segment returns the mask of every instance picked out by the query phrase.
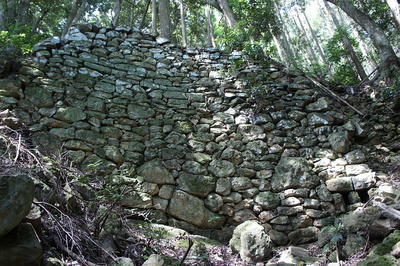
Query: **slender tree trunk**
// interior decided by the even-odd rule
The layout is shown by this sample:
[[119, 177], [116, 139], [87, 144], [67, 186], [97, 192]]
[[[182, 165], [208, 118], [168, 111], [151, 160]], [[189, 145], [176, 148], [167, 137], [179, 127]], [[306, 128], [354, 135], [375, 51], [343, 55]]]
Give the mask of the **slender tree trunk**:
[[168, 0], [159, 0], [159, 13], [160, 31], [160, 35], [165, 38], [172, 40], [171, 22], [170, 13], [170, 5], [169, 7], [170, 1]]
[[82, 0], [82, 2], [77, 12], [77, 13], [74, 18], [72, 24], [76, 23], [80, 20], [84, 13], [85, 12], [87, 0]]
[[236, 26], [237, 24], [237, 20], [227, 0], [203, 0], [201, 1], [205, 4], [207, 4], [215, 8], [221, 12], [222, 13], [223, 13], [227, 26], [231, 28]]
[[393, 18], [393, 20], [396, 26], [398, 32], [400, 35], [400, 6], [397, 0], [386, 0], [386, 1], [390, 8]]
[[[140, 24], [139, 29], [143, 29], [144, 27], [144, 26], [146, 15], [150, 6], [151, 2], [151, 0], [147, 0], [147, 2], [145, 10], [142, 16], [142, 19]], [[132, 19], [131, 20], [132, 22]]]
[[237, 25], [237, 21], [229, 4], [227, 0], [217, 0], [219, 5], [221, 8], [223, 12], [224, 16], [226, 19], [229, 27], [231, 28], [236, 26]]
[[209, 5], [208, 4], [205, 8], [205, 12], [207, 31], [207, 36], [206, 38], [208, 47], [215, 47], [216, 45], [215, 40], [214, 31], [212, 23], [212, 15], [211, 10]]
[[2, 16], [0, 19], [2, 24], [1, 26], [3, 30], [8, 30], [9, 25], [11, 24], [15, 24], [17, 20], [16, 18], [17, 14], [16, 15], [17, 4], [17, 0], [3, 0], [0, 6], [1, 10], [0, 12]]
[[[379, 61], [379, 57], [376, 49], [372, 43], [370, 43], [371, 39], [368, 39], [368, 44], [364, 33], [365, 32], [360, 32], [362, 31], [360, 27], [355, 26], [355, 24], [350, 21], [348, 16], [342, 12], [337, 12], [343, 10], [339, 9], [338, 9], [336, 13], [339, 20], [339, 24], [341, 25], [345, 25], [347, 28], [351, 28], [353, 34], [357, 39], [360, 44], [360, 48], [362, 52], [364, 57], [367, 58], [367, 63], [369, 67], [368, 72], [376, 71], [375, 70], [379, 65], [380, 64], [376, 61]], [[346, 17], [344, 19], [343, 13]]]
[[281, 39], [275, 34], [274, 34], [272, 30], [270, 30], [271, 34], [273, 38], [274, 43], [277, 49], [280, 60], [282, 62], [287, 66], [290, 67], [290, 64], [289, 57], [286, 53], [284, 49], [281, 48], [285, 46], [284, 45]]
[[39, 17], [38, 17], [33, 25], [32, 29], [32, 33], [36, 32], [40, 24], [43, 20], [43, 19], [49, 12], [51, 8], [51, 4], [48, 4], [41, 13]]
[[180, 16], [181, 22], [182, 34], [182, 38], [183, 46], [186, 47], [187, 47], [187, 32], [186, 25], [185, 10], [183, 2], [183, 0], [180, 0]]
[[5, 3], [2, 2], [4, 1], [0, 1], [0, 31], [5, 31], [7, 29], [6, 18], [6, 8]]
[[78, 6], [80, 2], [80, 0], [73, 0], [72, 5], [72, 7], [68, 16], [67, 21], [63, 29], [62, 34], [62, 38], [68, 33], [68, 29], [69, 30], [76, 15], [78, 10]]
[[[347, 51], [349, 52], [351, 61], [352, 61], [361, 80], [365, 80], [367, 77], [367, 75], [352, 46], [349, 39], [344, 35], [342, 37], [343, 44], [344, 44]], [[338, 31], [340, 31], [341, 26], [339, 22], [339, 21], [330, 5], [326, 2], [324, 2], [325, 6], [327, 9]]]
[[113, 10], [114, 15], [113, 16], [112, 21], [112, 25], [114, 28], [117, 27], [120, 14], [122, 2], [122, 0], [116, 0]]
[[389, 78], [393, 78], [395, 73], [393, 72], [399, 70], [400, 64], [399, 60], [396, 55], [393, 48], [385, 34], [383, 30], [367, 15], [353, 5], [347, 0], [325, 0], [338, 6], [350, 17], [357, 23], [367, 32], [371, 39], [375, 47], [377, 48], [380, 59], [379, 73], [374, 79], [378, 78], [383, 79]]
[[206, 43], [202, 43], [202, 46], [206, 47], [207, 45], [208, 47], [208, 40], [207, 38], [208, 34], [207, 29], [207, 25], [204, 25], [204, 21], [201, 20], [200, 17], [201, 19], [201, 15], [196, 9], [195, 12], [195, 16], [197, 21], [200, 26], [201, 31], [204, 37], [205, 36], [207, 37], [205, 39]]
[[[290, 34], [288, 30], [280, 12], [279, 13], [280, 8], [278, 4], [275, 1], [275, 7], [277, 11], [278, 18], [281, 25], [282, 30], [280, 34], [282, 38], [283, 44], [283, 50], [287, 56], [288, 66], [292, 66], [297, 69], [298, 65], [296, 61], [296, 57], [298, 56], [297, 51], [297, 49], [294, 49], [292, 44], [293, 44], [292, 40], [291, 39]], [[279, 36], [277, 36], [277, 40], [280, 41]]]
[[318, 63], [318, 60], [316, 55], [313, 49], [312, 44], [305, 29], [299, 16], [298, 14], [296, 21], [295, 19], [295, 21], [298, 27], [301, 31], [303, 33], [302, 37], [305, 42], [305, 48], [308, 55], [309, 61], [312, 63], [310, 64]]
[[151, 31], [154, 36], [158, 35], [157, 26], [157, 17], [158, 19], [157, 12], [157, 0], [151, 0], [152, 4], [152, 29]]
[[327, 71], [330, 76], [333, 76], [332, 71], [329, 64], [326, 59], [325, 55], [318, 40], [318, 39], [315, 34], [314, 30], [311, 25], [304, 11], [300, 6], [299, 8], [304, 18], [311, 34], [311, 36], [317, 48], [317, 50], [324, 64]]
[[29, 17], [28, 14], [29, 9], [31, 0], [20, 0], [18, 4], [18, 16], [17, 14], [18, 19], [17, 23], [18, 23], [21, 25], [25, 25], [29, 24], [27, 22]]

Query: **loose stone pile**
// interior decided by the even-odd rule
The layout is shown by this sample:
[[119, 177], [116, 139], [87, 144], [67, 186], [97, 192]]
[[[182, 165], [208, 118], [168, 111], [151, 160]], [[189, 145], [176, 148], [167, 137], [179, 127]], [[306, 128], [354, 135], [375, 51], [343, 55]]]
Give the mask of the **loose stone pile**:
[[321, 227], [332, 224], [335, 216], [345, 212], [349, 205], [356, 206], [369, 199], [368, 191], [375, 185], [375, 175], [366, 163], [366, 148], [352, 144], [354, 138], [366, 137], [363, 124], [342, 114], [336, 107], [338, 103], [314, 90], [303, 76], [282, 70], [278, 64], [255, 62], [239, 52], [225, 54], [215, 49], [181, 48], [162, 38], [154, 38], [131, 28], [105, 28], [93, 24], [74, 26], [63, 42], [57, 39], [49, 39], [35, 46], [35, 57], [24, 62], [17, 80], [2, 80], [0, 108], [16, 115], [4, 115], [3, 123], [11, 127], [18, 127], [23, 123], [29, 125], [35, 142], [51, 152], [66, 150], [69, 158], [84, 169], [96, 169], [97, 173], [114, 176], [110, 181], [131, 185], [136, 190], [123, 196], [121, 204], [128, 207], [152, 208], [157, 210], [159, 222], [191, 230], [198, 228], [215, 229], [215, 237], [223, 238], [225, 229], [248, 220], [258, 220], [269, 232], [271, 239], [275, 244], [300, 243], [316, 240]]

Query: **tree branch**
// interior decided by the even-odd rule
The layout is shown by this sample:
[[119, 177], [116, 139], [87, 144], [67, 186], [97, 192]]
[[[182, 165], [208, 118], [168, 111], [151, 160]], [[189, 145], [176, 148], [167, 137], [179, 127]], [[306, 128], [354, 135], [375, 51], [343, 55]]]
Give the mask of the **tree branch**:
[[203, 4], [208, 4], [213, 7], [220, 11], [222, 14], [223, 12], [223, 11], [221, 7], [217, 1], [213, 0], [202, 0]]

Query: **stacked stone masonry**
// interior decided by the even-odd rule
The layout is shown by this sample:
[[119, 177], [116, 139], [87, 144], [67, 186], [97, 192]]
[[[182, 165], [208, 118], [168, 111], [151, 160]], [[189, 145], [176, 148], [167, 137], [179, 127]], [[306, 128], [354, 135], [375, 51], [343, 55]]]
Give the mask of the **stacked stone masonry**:
[[[98, 175], [112, 176], [108, 181], [127, 185], [135, 189], [122, 197], [121, 204], [127, 207], [155, 209], [158, 221], [187, 229], [213, 229], [214, 237], [247, 220], [257, 220], [266, 228], [275, 244], [284, 245], [291, 241], [295, 243], [315, 240], [321, 227], [332, 224], [334, 217], [344, 212], [351, 206], [358, 206], [368, 198], [368, 190], [375, 186], [375, 176], [366, 163], [365, 151], [352, 144], [353, 137], [363, 137], [362, 125], [339, 112], [339, 104], [312, 87], [305, 78], [280, 68], [279, 64], [256, 62], [238, 52], [226, 54], [216, 49], [181, 48], [162, 38], [155, 38], [129, 28], [107, 28], [92, 24], [74, 26], [63, 41], [53, 38], [34, 46], [35, 56], [24, 62], [16, 81], [9, 81], [7, 92], [1, 92], [0, 108], [16, 114], [23, 123], [28, 125], [35, 142], [51, 152], [66, 151], [69, 158], [84, 169], [95, 170]], [[13, 126], [19, 123], [11, 118], [3, 123]]]

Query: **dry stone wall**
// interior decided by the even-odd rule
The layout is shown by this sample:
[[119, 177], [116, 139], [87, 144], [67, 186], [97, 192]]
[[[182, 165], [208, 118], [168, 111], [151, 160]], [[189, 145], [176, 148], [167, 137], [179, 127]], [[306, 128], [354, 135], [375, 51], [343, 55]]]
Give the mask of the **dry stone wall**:
[[156, 209], [158, 221], [190, 230], [201, 229], [212, 229], [216, 238], [221, 237], [235, 226], [247, 220], [257, 220], [267, 229], [273, 242], [280, 245], [316, 240], [320, 228], [333, 223], [334, 217], [368, 199], [368, 190], [375, 185], [375, 175], [366, 163], [365, 149], [353, 144], [354, 137], [363, 137], [362, 124], [338, 111], [338, 104], [312, 87], [304, 77], [280, 69], [279, 64], [253, 61], [239, 52], [226, 54], [214, 49], [181, 48], [162, 38], [155, 38], [129, 28], [109, 28], [90, 24], [74, 26], [64, 40], [49, 39], [35, 46], [35, 56], [24, 62], [17, 80], [1, 80], [1, 86], [6, 89], [1, 92], [2, 122], [11, 127], [19, 127], [22, 123], [28, 125], [35, 143], [50, 152], [66, 151], [69, 158], [84, 169], [95, 171], [97, 175], [110, 175], [109, 182], [127, 184], [136, 190], [122, 196], [121, 204], [127, 207]]

